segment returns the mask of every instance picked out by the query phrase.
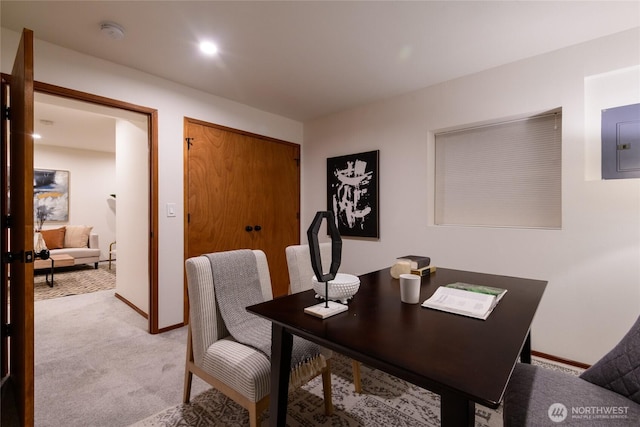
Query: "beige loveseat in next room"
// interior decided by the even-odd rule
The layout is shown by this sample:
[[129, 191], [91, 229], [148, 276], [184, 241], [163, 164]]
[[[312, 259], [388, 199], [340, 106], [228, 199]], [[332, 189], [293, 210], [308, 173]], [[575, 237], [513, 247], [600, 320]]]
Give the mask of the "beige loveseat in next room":
[[62, 254], [66, 254], [74, 257], [74, 265], [87, 264], [93, 264], [97, 270], [100, 257], [100, 251], [98, 234], [91, 234], [93, 226], [75, 225], [70, 225], [52, 229], [42, 230], [41, 233], [47, 247], [51, 255]]

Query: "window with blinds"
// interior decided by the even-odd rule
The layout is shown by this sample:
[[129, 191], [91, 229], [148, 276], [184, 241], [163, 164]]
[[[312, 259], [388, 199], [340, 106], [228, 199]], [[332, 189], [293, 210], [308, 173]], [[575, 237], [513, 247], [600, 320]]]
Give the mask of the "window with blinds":
[[435, 224], [440, 225], [453, 225], [559, 229], [561, 225], [561, 155], [562, 113], [560, 109], [548, 113], [527, 118], [435, 134]]

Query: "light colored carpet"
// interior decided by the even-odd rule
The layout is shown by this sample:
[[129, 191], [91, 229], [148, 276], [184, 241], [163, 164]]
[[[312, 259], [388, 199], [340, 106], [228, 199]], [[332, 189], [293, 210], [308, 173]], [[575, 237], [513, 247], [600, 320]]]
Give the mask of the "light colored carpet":
[[[181, 405], [183, 387], [186, 344], [186, 327], [155, 335], [146, 333], [147, 321], [114, 296], [113, 289], [35, 302], [35, 427], [115, 427], [132, 425], [136, 427], [221, 426], [248, 426], [248, 416], [245, 410], [194, 376], [191, 404]], [[337, 354], [332, 365], [332, 388], [335, 413], [332, 417], [324, 416], [321, 381], [317, 378], [290, 394], [288, 426], [439, 426], [439, 396], [366, 366], [362, 366], [363, 395], [354, 394], [350, 361]], [[501, 410], [494, 411], [476, 404], [476, 427], [502, 427]], [[573, 370], [546, 364], [553, 369]]]
[[[182, 397], [186, 351], [186, 327], [155, 335], [147, 333], [147, 320], [114, 296], [113, 289], [35, 302], [35, 427], [111, 427], [126, 426], [182, 401]], [[194, 395], [209, 389], [205, 382], [194, 379]]]
[[85, 264], [71, 267], [64, 267], [55, 269], [54, 274], [54, 286], [50, 287], [46, 282], [45, 270], [37, 270], [34, 275], [34, 301], [38, 301], [72, 295], [76, 295], [110, 289], [115, 289], [116, 285], [116, 267], [114, 262], [110, 270], [107, 263], [100, 263], [98, 270], [92, 265]]

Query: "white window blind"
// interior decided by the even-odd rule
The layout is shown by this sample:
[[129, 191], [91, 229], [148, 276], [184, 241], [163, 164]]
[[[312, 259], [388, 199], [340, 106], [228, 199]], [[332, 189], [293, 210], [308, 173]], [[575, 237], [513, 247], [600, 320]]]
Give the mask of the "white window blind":
[[448, 132], [435, 135], [435, 222], [439, 225], [460, 225], [535, 228], [561, 228], [561, 111], [549, 114], [518, 120]]

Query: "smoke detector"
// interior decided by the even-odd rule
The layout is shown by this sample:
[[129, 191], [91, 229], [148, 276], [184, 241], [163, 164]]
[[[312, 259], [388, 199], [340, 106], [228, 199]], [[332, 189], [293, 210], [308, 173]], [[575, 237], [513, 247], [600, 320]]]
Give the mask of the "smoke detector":
[[102, 22], [100, 25], [100, 31], [106, 36], [114, 40], [119, 40], [123, 39], [125, 35], [124, 28], [120, 25], [116, 23], [112, 22]]

